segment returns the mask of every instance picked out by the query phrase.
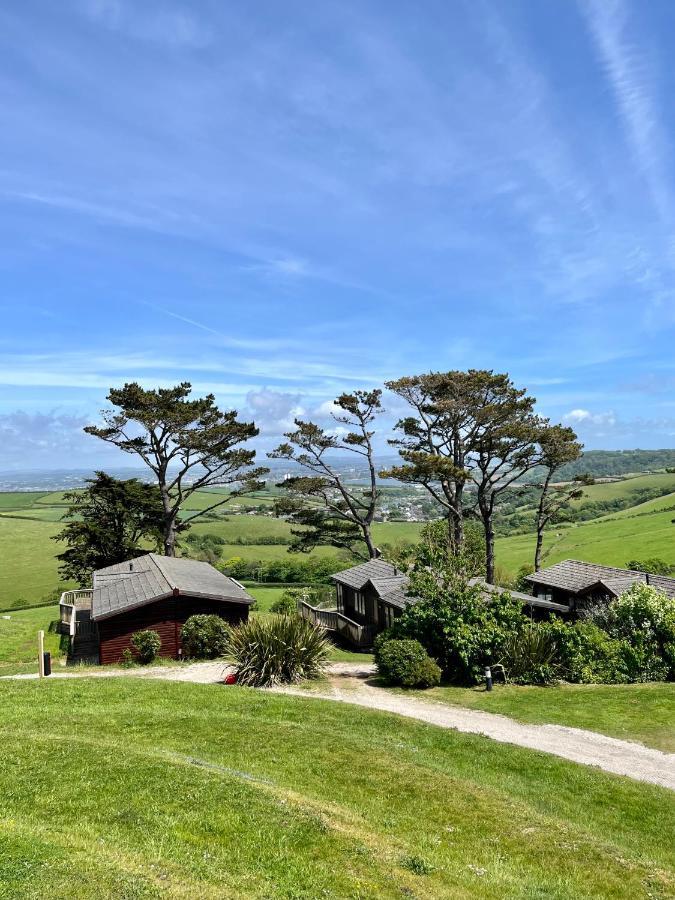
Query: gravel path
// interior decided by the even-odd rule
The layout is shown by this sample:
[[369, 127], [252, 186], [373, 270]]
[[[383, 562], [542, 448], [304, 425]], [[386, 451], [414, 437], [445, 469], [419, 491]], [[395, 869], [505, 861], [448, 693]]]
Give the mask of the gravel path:
[[389, 712], [423, 721], [444, 728], [484, 735], [494, 740], [548, 753], [579, 763], [597, 767], [611, 773], [622, 775], [675, 790], [675, 754], [669, 754], [634, 743], [613, 738], [590, 731], [558, 725], [537, 725], [521, 723], [501, 715], [434, 702], [403, 694], [388, 692], [365, 681], [374, 669], [358, 664], [342, 664], [331, 666], [331, 690], [323, 692], [311, 691], [293, 688], [274, 688], [275, 691], [317, 699], [331, 700]]
[[[80, 668], [76, 667], [53, 670], [50, 679], [69, 679], [87, 677], [105, 678], [116, 677], [133, 677], [207, 684], [224, 682], [225, 675], [233, 669], [221, 661], [207, 661], [203, 662], [172, 666], [159, 666], [137, 667], [126, 669], [122, 668], [89, 666]], [[35, 672], [21, 675], [2, 676], [0, 680], [10, 679], [17, 680], [33, 680], [39, 677]]]
[[[558, 725], [537, 725], [520, 723], [505, 716], [422, 699], [418, 697], [387, 691], [370, 683], [368, 679], [374, 674], [374, 667], [368, 663], [332, 663], [328, 671], [330, 685], [327, 689], [319, 691], [290, 687], [276, 687], [274, 692], [314, 699], [337, 701], [388, 712], [430, 723], [439, 727], [484, 735], [494, 740], [548, 753], [573, 761], [675, 790], [675, 754], [669, 754], [634, 743], [613, 738], [590, 731]], [[56, 671], [50, 678], [109, 677], [136, 677], [207, 684], [222, 682], [229, 668], [221, 662], [211, 661], [177, 666], [158, 666], [143, 668], [123, 669], [91, 667], [78, 671]], [[37, 674], [4, 676], [15, 679], [35, 679]]]

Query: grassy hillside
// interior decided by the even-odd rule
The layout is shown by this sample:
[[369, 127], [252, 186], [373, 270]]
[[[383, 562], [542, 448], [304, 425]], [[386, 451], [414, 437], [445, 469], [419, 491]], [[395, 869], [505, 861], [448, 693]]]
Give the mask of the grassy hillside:
[[[549, 564], [568, 557], [621, 566], [629, 559], [656, 555], [675, 565], [675, 475], [665, 473], [628, 478], [623, 481], [587, 487], [588, 503], [629, 496], [638, 489], [673, 487], [673, 492], [630, 508], [604, 515], [585, 524], [550, 529], [545, 542], [546, 560]], [[55, 557], [59, 546], [49, 539], [59, 531], [59, 521], [66, 507], [63, 493], [0, 493], [0, 611], [15, 604], [36, 605], [59, 584]], [[200, 521], [192, 527], [195, 534], [216, 534], [227, 542], [221, 548], [223, 560], [237, 555], [247, 560], [287, 559], [287, 545], [281, 544], [251, 543], [269, 538], [286, 539], [291, 534], [288, 524], [273, 517], [260, 515], [220, 515], [216, 518]], [[501, 538], [497, 542], [497, 562], [505, 570], [515, 574], [521, 566], [533, 564], [534, 537], [530, 534]], [[421, 527], [419, 523], [389, 522], [374, 525], [374, 537], [379, 546], [416, 540]], [[202, 508], [212, 500], [210, 494], [202, 491], [190, 500], [190, 509]], [[313, 552], [319, 556], [336, 555], [334, 548], [321, 548]], [[264, 496], [251, 499], [252, 503], [260, 503]]]
[[[638, 516], [625, 511], [585, 523], [563, 528], [551, 528], [546, 536], [544, 565], [549, 565], [567, 558], [572, 558], [623, 567], [630, 558], [660, 557], [675, 565], [675, 513], [671, 510], [661, 510]], [[522, 565], [532, 565], [534, 550], [534, 535], [527, 534], [499, 539], [496, 544], [497, 563], [515, 574]]]
[[38, 520], [7, 518], [0, 515], [0, 610], [10, 608], [13, 604], [34, 605], [41, 602], [59, 583], [55, 555], [58, 551], [56, 542], [50, 539], [61, 529], [57, 523]]
[[654, 473], [625, 478], [619, 481], [598, 483], [583, 487], [584, 497], [573, 502], [576, 506], [591, 501], [609, 500], [619, 497], [627, 497], [642, 490], [651, 489], [667, 492], [675, 492], [675, 473]]
[[670, 895], [673, 889], [675, 809], [667, 792], [533, 752], [345, 705], [287, 697], [233, 687], [86, 679], [70, 682], [0, 684], [3, 715], [0, 725], [0, 895], [8, 898], [197, 897], [347, 897], [614, 898]]

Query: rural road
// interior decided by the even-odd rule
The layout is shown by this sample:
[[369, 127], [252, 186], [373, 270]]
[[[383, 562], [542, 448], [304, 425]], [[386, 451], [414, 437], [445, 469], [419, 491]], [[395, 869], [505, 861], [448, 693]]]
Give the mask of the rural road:
[[[595, 732], [559, 725], [540, 725], [521, 723], [502, 715], [460, 707], [385, 690], [370, 683], [368, 679], [374, 674], [374, 667], [367, 663], [331, 663], [327, 673], [330, 684], [326, 690], [319, 691], [290, 686], [271, 688], [277, 693], [351, 704], [416, 719], [443, 728], [482, 735], [500, 742], [512, 744], [547, 753], [609, 772], [675, 790], [675, 754], [669, 754], [635, 743], [612, 738]], [[221, 661], [210, 661], [174, 667], [152, 666], [142, 669], [88, 669], [83, 672], [55, 672], [50, 678], [109, 677], [136, 677], [207, 684], [222, 682], [228, 669]], [[4, 677], [16, 679], [36, 679], [36, 674]]]

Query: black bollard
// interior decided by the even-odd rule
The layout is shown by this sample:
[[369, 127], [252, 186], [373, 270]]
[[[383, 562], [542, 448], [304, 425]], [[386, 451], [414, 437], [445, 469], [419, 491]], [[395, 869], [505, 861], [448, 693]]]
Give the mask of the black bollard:
[[49, 676], [51, 673], [51, 656], [50, 652], [43, 652], [43, 667], [45, 676]]
[[486, 691], [492, 691], [493, 686], [492, 675], [490, 667], [486, 665], [485, 669]]

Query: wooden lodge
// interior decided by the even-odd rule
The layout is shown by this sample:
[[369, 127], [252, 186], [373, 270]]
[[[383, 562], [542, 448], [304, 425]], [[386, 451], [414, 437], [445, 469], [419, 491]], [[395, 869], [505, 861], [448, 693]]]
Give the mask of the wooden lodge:
[[675, 597], [675, 578], [595, 564], [577, 560], [565, 560], [527, 576], [527, 580], [532, 586], [534, 596], [542, 601], [561, 605], [570, 616], [576, 615], [590, 605], [610, 601], [620, 596], [637, 583], [649, 584], [671, 597]]
[[[365, 648], [371, 646], [377, 634], [387, 629], [409, 604], [415, 603], [419, 599], [408, 593], [408, 576], [393, 565], [381, 559], [374, 559], [332, 575], [336, 590], [335, 603], [328, 608], [314, 607], [304, 602], [300, 603], [300, 612], [307, 619], [326, 628], [353, 646]], [[568, 613], [568, 606], [517, 591], [508, 591], [511, 595], [529, 607], [535, 617], [552, 612], [563, 614]], [[469, 583], [481, 585], [487, 600], [495, 592], [502, 592], [502, 588], [487, 584], [481, 579], [474, 579]]]
[[148, 629], [158, 632], [161, 640], [160, 656], [178, 658], [182, 651], [181, 628], [188, 618], [196, 614], [215, 614], [231, 624], [247, 619], [253, 599], [238, 582], [224, 575], [207, 563], [189, 559], [163, 557], [152, 553], [93, 572], [92, 590], [64, 592], [60, 605], [61, 629], [70, 635], [70, 660], [96, 661], [105, 664], [120, 662], [124, 649], [132, 649], [131, 638], [135, 632]]

